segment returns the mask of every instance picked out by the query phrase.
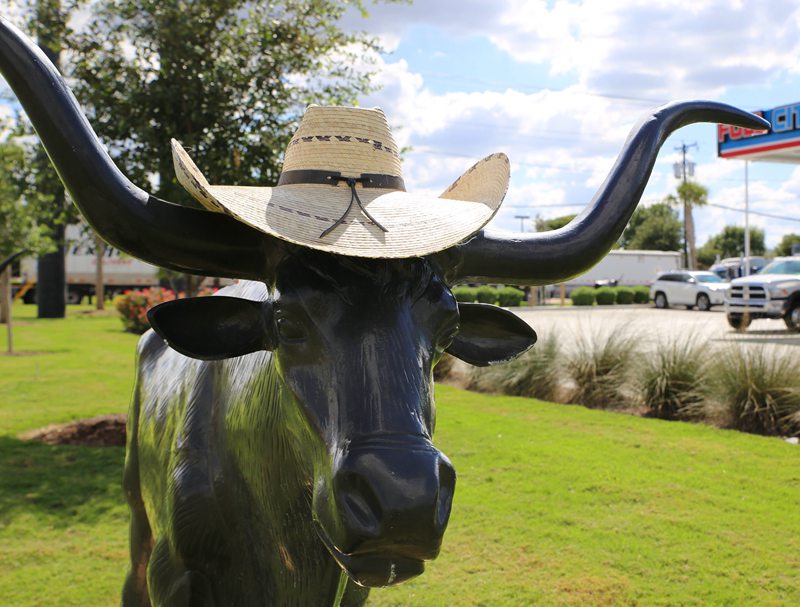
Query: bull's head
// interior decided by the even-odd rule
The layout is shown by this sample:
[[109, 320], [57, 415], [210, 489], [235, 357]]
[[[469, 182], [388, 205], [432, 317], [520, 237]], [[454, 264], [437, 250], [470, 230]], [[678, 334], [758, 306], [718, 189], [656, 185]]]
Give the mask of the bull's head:
[[419, 574], [424, 560], [436, 556], [449, 513], [455, 477], [451, 463], [430, 444], [434, 423], [431, 370], [444, 350], [478, 365], [506, 359], [532, 345], [536, 336], [512, 315], [488, 306], [457, 306], [448, 286], [465, 281], [536, 285], [559, 282], [582, 273], [599, 261], [621, 234], [639, 200], [663, 142], [676, 128], [699, 121], [723, 122], [755, 129], [767, 127], [762, 119], [724, 104], [702, 101], [675, 103], [659, 108], [634, 128], [607, 180], [588, 207], [566, 227], [545, 233], [513, 234], [483, 230], [465, 242], [423, 258], [408, 260], [354, 260], [306, 250], [281, 242], [227, 216], [186, 208], [156, 198], [129, 182], [108, 157], [60, 76], [39, 50], [4, 20], [0, 22], [0, 68], [30, 117], [60, 175], [86, 219], [109, 244], [156, 265], [183, 272], [259, 280], [269, 285], [273, 297], [262, 303], [221, 297], [171, 303], [157, 310], [152, 323], [176, 349], [197, 358], [216, 359], [265, 350], [274, 351], [281, 376], [326, 449], [327, 460], [315, 462], [314, 513], [322, 540], [336, 559], [357, 581], [367, 585], [386, 585]]
[[270, 300], [257, 301], [221, 296], [171, 301], [150, 310], [152, 327], [175, 349], [194, 358], [215, 359], [237, 356], [260, 350], [272, 350], [280, 375], [322, 447], [313, 465], [313, 511], [320, 538], [351, 577], [363, 585], [374, 586], [400, 582], [422, 572], [424, 561], [436, 557], [449, 516], [456, 475], [450, 462], [431, 442], [435, 420], [432, 369], [445, 350], [480, 365], [510, 358], [531, 346], [536, 334], [515, 315], [493, 306], [456, 304], [453, 294], [425, 259], [379, 260], [349, 258], [290, 247], [294, 252], [283, 259], [273, 273]]

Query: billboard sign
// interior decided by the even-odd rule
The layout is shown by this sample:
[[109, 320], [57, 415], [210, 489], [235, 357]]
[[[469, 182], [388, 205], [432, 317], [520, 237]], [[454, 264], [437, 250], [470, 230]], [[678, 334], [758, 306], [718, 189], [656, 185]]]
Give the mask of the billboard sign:
[[800, 101], [768, 110], [753, 112], [769, 121], [773, 127], [768, 131], [753, 130], [729, 125], [718, 125], [718, 156], [724, 158], [734, 158], [777, 162], [800, 163]]

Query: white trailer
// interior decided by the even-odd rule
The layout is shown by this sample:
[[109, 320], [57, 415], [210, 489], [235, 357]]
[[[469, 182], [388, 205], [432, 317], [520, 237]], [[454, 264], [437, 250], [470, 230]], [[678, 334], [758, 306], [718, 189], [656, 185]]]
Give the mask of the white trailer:
[[630, 250], [613, 250], [596, 265], [585, 273], [564, 283], [568, 292], [577, 287], [584, 286], [592, 287], [599, 281], [612, 281], [616, 280], [618, 285], [633, 286], [644, 285], [649, 286], [660, 272], [680, 269], [682, 265], [682, 253], [673, 251]]
[[[97, 263], [94, 240], [80, 225], [68, 225], [65, 230], [66, 242], [65, 250], [67, 293], [67, 302], [71, 304], [78, 303], [84, 298], [94, 294]], [[106, 247], [103, 259], [103, 274], [106, 293], [112, 296], [129, 289], [138, 289], [159, 285], [158, 267], [125, 255], [110, 247]], [[37, 261], [33, 256], [22, 260], [20, 266], [20, 295], [26, 303], [34, 303], [37, 279]]]

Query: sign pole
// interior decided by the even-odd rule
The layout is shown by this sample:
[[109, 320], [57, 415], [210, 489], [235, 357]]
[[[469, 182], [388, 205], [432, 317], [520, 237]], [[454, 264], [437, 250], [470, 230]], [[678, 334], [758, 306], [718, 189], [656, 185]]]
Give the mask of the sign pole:
[[749, 220], [749, 160], [745, 160], [745, 222], [744, 245], [744, 253], [745, 257], [744, 270], [744, 276], [750, 276], [750, 243]]

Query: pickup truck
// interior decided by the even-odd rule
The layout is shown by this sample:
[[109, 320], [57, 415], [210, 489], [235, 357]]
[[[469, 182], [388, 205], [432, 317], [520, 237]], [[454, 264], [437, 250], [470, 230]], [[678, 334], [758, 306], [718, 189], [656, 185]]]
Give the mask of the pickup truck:
[[745, 330], [752, 320], [762, 318], [783, 319], [788, 329], [800, 332], [800, 256], [775, 258], [757, 274], [732, 280], [725, 298], [725, 308], [728, 324], [738, 330]]

